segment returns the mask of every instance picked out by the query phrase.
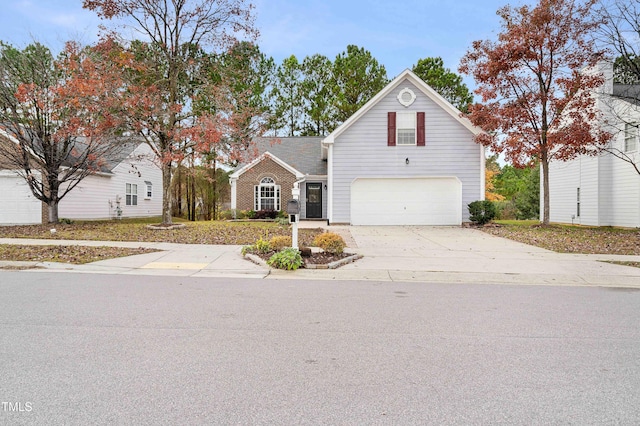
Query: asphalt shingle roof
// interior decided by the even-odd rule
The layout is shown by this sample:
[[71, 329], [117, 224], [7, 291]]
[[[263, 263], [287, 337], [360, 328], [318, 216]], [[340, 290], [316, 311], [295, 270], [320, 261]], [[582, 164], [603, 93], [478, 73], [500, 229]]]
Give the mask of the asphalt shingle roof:
[[263, 137], [253, 140], [260, 155], [268, 151], [275, 156], [300, 172], [304, 174], [315, 175], [327, 175], [327, 161], [322, 159], [322, 137], [280, 137], [276, 138]]
[[640, 104], [640, 85], [630, 85], [614, 83], [613, 88], [613, 96], [622, 99], [626, 101], [637, 105]]

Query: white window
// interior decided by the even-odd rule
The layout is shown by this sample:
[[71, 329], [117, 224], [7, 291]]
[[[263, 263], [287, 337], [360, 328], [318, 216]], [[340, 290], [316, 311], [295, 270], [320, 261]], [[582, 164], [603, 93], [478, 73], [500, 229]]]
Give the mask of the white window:
[[145, 181], [146, 189], [145, 199], [151, 199], [152, 197], [152, 183], [148, 181]]
[[126, 205], [130, 206], [134, 206], [137, 205], [137, 184], [131, 184], [127, 183], [126, 186]]
[[274, 178], [266, 177], [261, 180], [260, 185], [254, 186], [254, 210], [258, 211], [261, 210], [271, 210], [280, 211], [280, 186], [275, 184]]
[[637, 150], [638, 144], [638, 125], [626, 123], [625, 127], [624, 151], [625, 152], [632, 152]]
[[396, 140], [397, 145], [416, 145], [416, 112], [397, 112], [397, 121], [396, 125], [397, 129], [397, 135]]

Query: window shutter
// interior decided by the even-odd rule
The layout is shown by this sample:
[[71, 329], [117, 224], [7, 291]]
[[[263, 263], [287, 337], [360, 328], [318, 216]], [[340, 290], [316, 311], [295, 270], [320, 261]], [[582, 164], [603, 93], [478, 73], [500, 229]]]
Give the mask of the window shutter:
[[425, 146], [425, 112], [417, 112], [417, 146]]
[[394, 112], [388, 112], [388, 146], [395, 146], [396, 144], [396, 113]]
[[275, 209], [276, 211], [280, 211], [281, 210], [280, 201], [280, 185], [277, 185], [275, 188]]
[[254, 186], [254, 211], [256, 211], [260, 210], [259, 207], [259, 186], [255, 185], [257, 186]]

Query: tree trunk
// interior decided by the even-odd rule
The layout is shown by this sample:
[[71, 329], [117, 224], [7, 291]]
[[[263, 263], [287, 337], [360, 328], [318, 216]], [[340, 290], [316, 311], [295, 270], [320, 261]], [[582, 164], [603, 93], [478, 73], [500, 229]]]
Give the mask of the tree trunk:
[[59, 222], [58, 209], [58, 201], [56, 200], [50, 200], [48, 204], [48, 219], [49, 223], [57, 223]]
[[214, 156], [213, 163], [213, 215], [212, 219], [217, 221], [218, 216], [217, 211], [217, 207], [218, 197], [217, 190], [218, 192], [217, 185], [217, 174], [216, 169], [217, 165], [216, 163], [216, 159]]
[[177, 206], [177, 211], [176, 216], [181, 217], [182, 217], [182, 167], [178, 165], [177, 172], [177, 183], [176, 187], [177, 191], [177, 198], [176, 202]]
[[544, 193], [543, 201], [542, 224], [546, 226], [550, 224], [550, 220], [549, 217], [550, 213], [549, 180], [549, 174], [548, 169], [549, 163], [547, 154], [543, 152], [541, 156], [541, 164], [543, 180], [543, 195]]
[[171, 187], [172, 167], [171, 162], [162, 163], [163, 190], [162, 209], [162, 224], [172, 224], [172, 215], [171, 217], [172, 209], [172, 194]]
[[[193, 174], [190, 178], [190, 192], [191, 196], [190, 201], [190, 216], [189, 220], [192, 221], [196, 221], [196, 187], [195, 182], [196, 178]], [[193, 164], [192, 166], [192, 173], [195, 173], [195, 170], [193, 170]]]

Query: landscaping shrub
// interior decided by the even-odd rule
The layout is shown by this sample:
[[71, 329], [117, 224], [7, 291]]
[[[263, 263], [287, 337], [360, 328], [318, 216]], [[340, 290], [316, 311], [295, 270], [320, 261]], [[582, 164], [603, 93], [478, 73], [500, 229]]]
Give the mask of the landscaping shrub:
[[261, 237], [261, 238], [256, 241], [255, 246], [255, 247], [259, 252], [266, 253], [270, 252], [272, 249], [268, 240], [266, 240]]
[[234, 218], [234, 214], [233, 210], [226, 210], [219, 212], [218, 217], [219, 220], [230, 220]]
[[313, 242], [314, 245], [321, 248], [326, 252], [333, 254], [341, 254], [343, 250], [346, 245], [342, 237], [337, 234], [328, 232], [316, 236]]
[[280, 217], [276, 218], [276, 223], [281, 226], [287, 226], [289, 225], [289, 221], [288, 217]]
[[292, 238], [289, 236], [274, 236], [269, 242], [270, 246], [272, 250], [279, 251], [285, 248], [293, 246], [292, 245]]
[[241, 252], [243, 256], [247, 254], [248, 253], [252, 253], [257, 250], [255, 245], [245, 245], [244, 247], [243, 245]]
[[295, 248], [290, 247], [282, 250], [271, 256], [267, 262], [267, 264], [271, 266], [279, 269], [290, 270], [295, 270], [299, 268], [303, 263], [303, 261], [299, 251]]
[[277, 214], [278, 213], [274, 210], [270, 209], [266, 209], [264, 210], [260, 210], [255, 212], [255, 216], [252, 218], [257, 219], [275, 219]]
[[256, 212], [253, 210], [247, 210], [246, 213], [245, 218], [251, 219], [255, 219], [256, 217]]
[[495, 218], [496, 210], [494, 205], [491, 201], [486, 200], [482, 201], [475, 201], [469, 204], [468, 207], [471, 222], [475, 224], [482, 225], [488, 223]]

